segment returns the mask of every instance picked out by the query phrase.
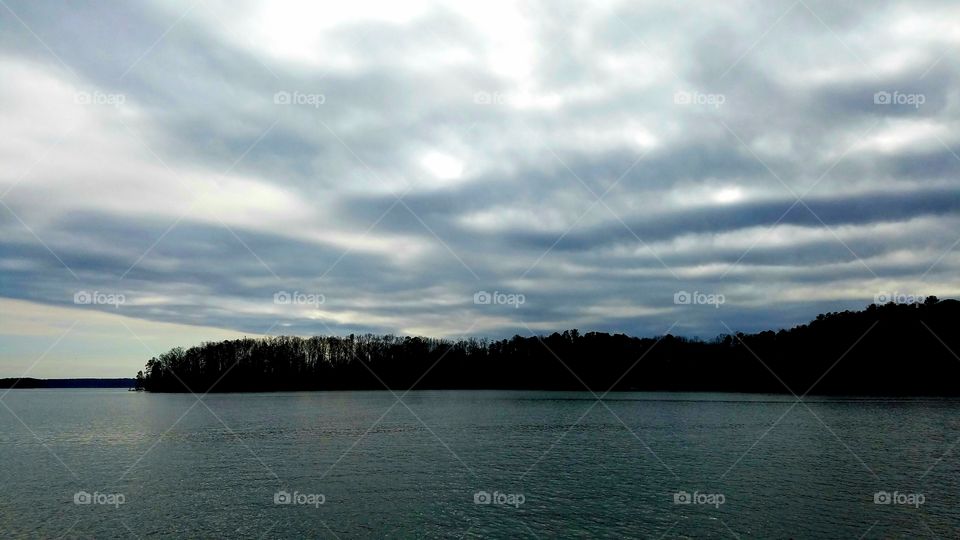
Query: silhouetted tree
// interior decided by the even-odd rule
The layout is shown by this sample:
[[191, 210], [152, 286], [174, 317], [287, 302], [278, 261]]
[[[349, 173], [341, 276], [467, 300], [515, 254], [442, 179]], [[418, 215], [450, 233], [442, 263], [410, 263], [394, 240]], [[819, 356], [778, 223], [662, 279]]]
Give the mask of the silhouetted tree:
[[929, 297], [923, 303], [872, 305], [862, 311], [821, 314], [808, 324], [785, 330], [719, 336], [708, 342], [669, 335], [658, 339], [572, 330], [545, 336], [521, 337], [492, 341], [474, 338], [455, 341], [429, 338], [368, 335], [248, 338], [206, 343], [185, 350], [178, 347], [149, 360], [141, 377], [144, 389], [161, 392], [252, 391], [282, 390], [450, 388], [610, 390], [730, 391], [813, 394], [960, 394], [960, 363], [952, 351], [960, 351], [957, 324], [960, 319], [960, 302]]

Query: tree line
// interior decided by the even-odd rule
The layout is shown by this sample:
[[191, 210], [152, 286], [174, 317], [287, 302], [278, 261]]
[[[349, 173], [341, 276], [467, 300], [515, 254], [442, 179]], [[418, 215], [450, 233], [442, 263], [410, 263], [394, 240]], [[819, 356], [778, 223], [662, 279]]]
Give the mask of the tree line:
[[929, 297], [923, 303], [872, 305], [863, 310], [825, 313], [808, 323], [786, 330], [721, 335], [709, 341], [667, 335], [655, 338], [570, 330], [545, 336], [515, 336], [503, 340], [471, 339], [453, 340], [385, 335], [247, 338], [207, 343], [186, 349], [178, 347], [149, 360], [137, 377], [137, 386], [153, 392], [224, 392], [367, 389], [521, 389], [619, 391], [711, 391], [871, 395], [960, 395], [960, 359], [952, 352], [960, 349], [956, 326], [960, 323], [960, 302]]

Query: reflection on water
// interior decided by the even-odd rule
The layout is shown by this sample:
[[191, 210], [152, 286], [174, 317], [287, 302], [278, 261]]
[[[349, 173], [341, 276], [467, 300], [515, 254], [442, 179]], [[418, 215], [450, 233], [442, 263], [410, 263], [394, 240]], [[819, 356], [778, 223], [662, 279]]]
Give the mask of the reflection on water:
[[191, 395], [160, 395], [110, 390], [13, 390], [2, 400], [10, 410], [0, 407], [0, 528], [6, 537], [268, 537], [565, 537], [652, 538], [719, 537], [869, 538], [954, 536], [960, 524], [960, 455], [950, 451], [960, 438], [960, 401], [943, 399], [810, 399], [798, 405], [792, 397], [761, 395], [617, 393], [600, 404], [588, 393], [475, 391], [411, 392], [399, 403], [390, 392], [349, 392], [209, 395], [201, 405]]

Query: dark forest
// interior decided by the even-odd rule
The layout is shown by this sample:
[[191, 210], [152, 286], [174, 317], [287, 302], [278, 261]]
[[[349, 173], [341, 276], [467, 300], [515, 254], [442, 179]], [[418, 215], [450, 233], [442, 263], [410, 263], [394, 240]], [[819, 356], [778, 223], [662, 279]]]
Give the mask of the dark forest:
[[667, 335], [653, 338], [571, 330], [544, 336], [517, 336], [501, 340], [467, 339], [455, 341], [429, 338], [368, 335], [252, 338], [206, 343], [188, 349], [176, 348], [149, 360], [137, 380], [138, 387], [155, 392], [235, 392], [297, 390], [389, 389], [521, 389], [615, 391], [715, 391], [808, 394], [891, 395], [960, 395], [960, 360], [953, 351], [960, 349], [957, 326], [960, 321], [960, 301], [931, 298], [920, 304], [869, 305], [865, 310], [822, 314], [809, 323], [785, 330], [745, 334], [721, 335], [709, 341]]

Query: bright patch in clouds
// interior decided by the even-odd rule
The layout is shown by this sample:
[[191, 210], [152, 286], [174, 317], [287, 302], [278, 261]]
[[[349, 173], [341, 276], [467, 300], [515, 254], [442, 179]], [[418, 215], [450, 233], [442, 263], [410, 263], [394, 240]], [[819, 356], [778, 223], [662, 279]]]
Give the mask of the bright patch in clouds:
[[742, 189], [736, 186], [727, 186], [729, 187], [724, 187], [716, 191], [712, 196], [713, 201], [719, 204], [730, 204], [739, 202], [744, 199], [744, 193]]
[[427, 172], [437, 179], [446, 181], [457, 180], [463, 176], [464, 165], [462, 161], [450, 155], [438, 152], [429, 152], [421, 159], [421, 163]]

